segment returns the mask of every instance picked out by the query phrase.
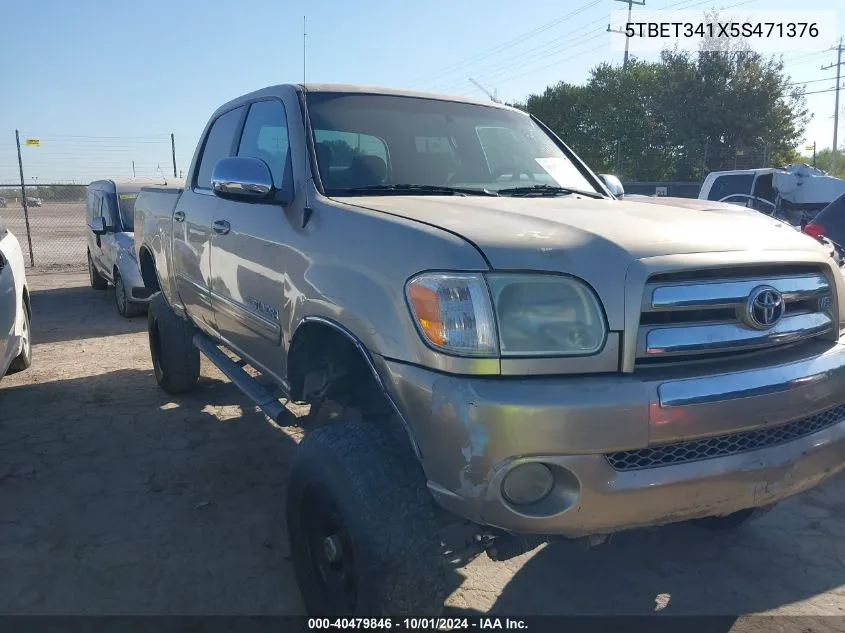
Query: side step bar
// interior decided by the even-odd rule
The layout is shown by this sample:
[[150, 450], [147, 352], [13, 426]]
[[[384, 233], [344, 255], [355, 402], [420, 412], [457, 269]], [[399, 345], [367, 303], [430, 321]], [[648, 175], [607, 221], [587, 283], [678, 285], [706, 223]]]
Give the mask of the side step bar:
[[272, 392], [267, 389], [243, 370], [243, 360], [239, 363], [235, 362], [222, 352], [212, 340], [203, 334], [198, 333], [193, 336], [193, 344], [228, 378], [267, 415], [275, 422], [283, 426], [291, 424], [292, 416], [279, 401]]

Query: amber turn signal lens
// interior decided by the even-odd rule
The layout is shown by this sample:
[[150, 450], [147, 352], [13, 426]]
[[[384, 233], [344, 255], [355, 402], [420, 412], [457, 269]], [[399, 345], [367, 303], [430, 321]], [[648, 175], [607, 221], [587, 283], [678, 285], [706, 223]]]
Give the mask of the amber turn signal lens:
[[420, 285], [410, 285], [408, 295], [421, 329], [430, 342], [436, 345], [443, 345], [447, 341], [444, 331], [444, 327], [440, 317], [441, 312], [439, 299], [434, 289]]

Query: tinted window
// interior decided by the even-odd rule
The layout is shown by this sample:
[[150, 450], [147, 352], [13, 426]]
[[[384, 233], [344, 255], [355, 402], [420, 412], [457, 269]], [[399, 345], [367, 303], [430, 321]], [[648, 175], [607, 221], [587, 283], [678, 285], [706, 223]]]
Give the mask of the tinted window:
[[237, 155], [262, 159], [270, 168], [274, 184], [277, 188], [281, 187], [287, 163], [289, 151], [288, 132], [283, 104], [276, 100], [270, 100], [253, 103], [250, 107], [244, 127], [239, 146]]
[[[514, 186], [511, 181], [533, 177], [537, 184], [548, 184], [588, 191], [597, 191], [585, 176], [549, 136], [524, 113], [492, 106], [404, 96], [332, 93], [310, 93], [307, 98], [311, 125], [316, 131], [331, 130], [336, 134], [374, 138], [384, 145], [384, 153], [372, 151], [353, 155], [347, 168], [340, 168], [324, 148], [321, 153], [321, 139], [315, 131], [320, 176], [326, 187], [335, 195], [342, 194], [344, 189], [383, 184], [407, 184], [444, 185], [483, 189], [500, 189]], [[485, 134], [482, 130], [497, 128], [496, 132]], [[497, 155], [495, 161], [487, 160], [490, 153]]]
[[212, 172], [215, 165], [221, 158], [231, 156], [243, 108], [241, 107], [221, 115], [213, 124], [206, 139], [195, 184], [200, 188], [210, 189]]
[[122, 227], [124, 231], [130, 232], [134, 231], [134, 216], [135, 202], [138, 196], [138, 192], [121, 192], [118, 196], [118, 204]]
[[825, 230], [825, 236], [838, 244], [845, 246], [845, 193], [821, 210], [812, 222], [823, 226]]
[[87, 201], [86, 208], [87, 216], [89, 223], [95, 217], [99, 214], [99, 199], [93, 191], [89, 189], [87, 192]]
[[754, 179], [754, 174], [737, 174], [717, 177], [714, 182], [708, 195], [708, 200], [720, 200], [730, 195], [739, 193], [750, 195]]

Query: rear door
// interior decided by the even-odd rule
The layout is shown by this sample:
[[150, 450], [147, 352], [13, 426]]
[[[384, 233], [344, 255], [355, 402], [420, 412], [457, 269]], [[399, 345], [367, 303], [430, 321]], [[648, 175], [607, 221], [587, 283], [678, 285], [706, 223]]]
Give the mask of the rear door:
[[216, 332], [211, 295], [211, 259], [212, 223], [217, 206], [223, 201], [212, 193], [211, 177], [214, 166], [220, 159], [234, 155], [245, 105], [221, 114], [208, 128], [197, 168], [176, 206], [173, 224], [173, 261], [177, 290], [187, 312], [200, 327]]
[[[212, 287], [216, 321], [220, 334], [235, 351], [247, 357], [264, 371], [279, 377], [284, 376], [285, 360], [281, 347], [282, 321], [285, 310], [287, 268], [296, 258], [297, 243], [301, 238], [292, 225], [284, 208], [277, 203], [250, 203], [219, 199], [214, 219], [216, 231], [212, 248]], [[291, 165], [286, 112], [283, 102], [278, 97], [250, 103], [236, 155], [263, 159], [270, 168], [276, 189], [292, 185]]]

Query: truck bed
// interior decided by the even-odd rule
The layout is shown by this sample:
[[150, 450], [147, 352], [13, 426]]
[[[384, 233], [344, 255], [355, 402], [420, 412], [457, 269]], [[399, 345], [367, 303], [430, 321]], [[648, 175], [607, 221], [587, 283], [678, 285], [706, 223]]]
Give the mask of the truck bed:
[[[175, 208], [184, 187], [185, 181], [181, 179], [169, 182], [167, 185], [143, 187], [135, 203], [135, 243], [136, 255], [143, 271], [142, 249], [148, 249], [159, 267], [159, 280], [171, 280], [172, 262], [172, 219]], [[171, 288], [161, 287], [168, 299], [172, 299]]]

